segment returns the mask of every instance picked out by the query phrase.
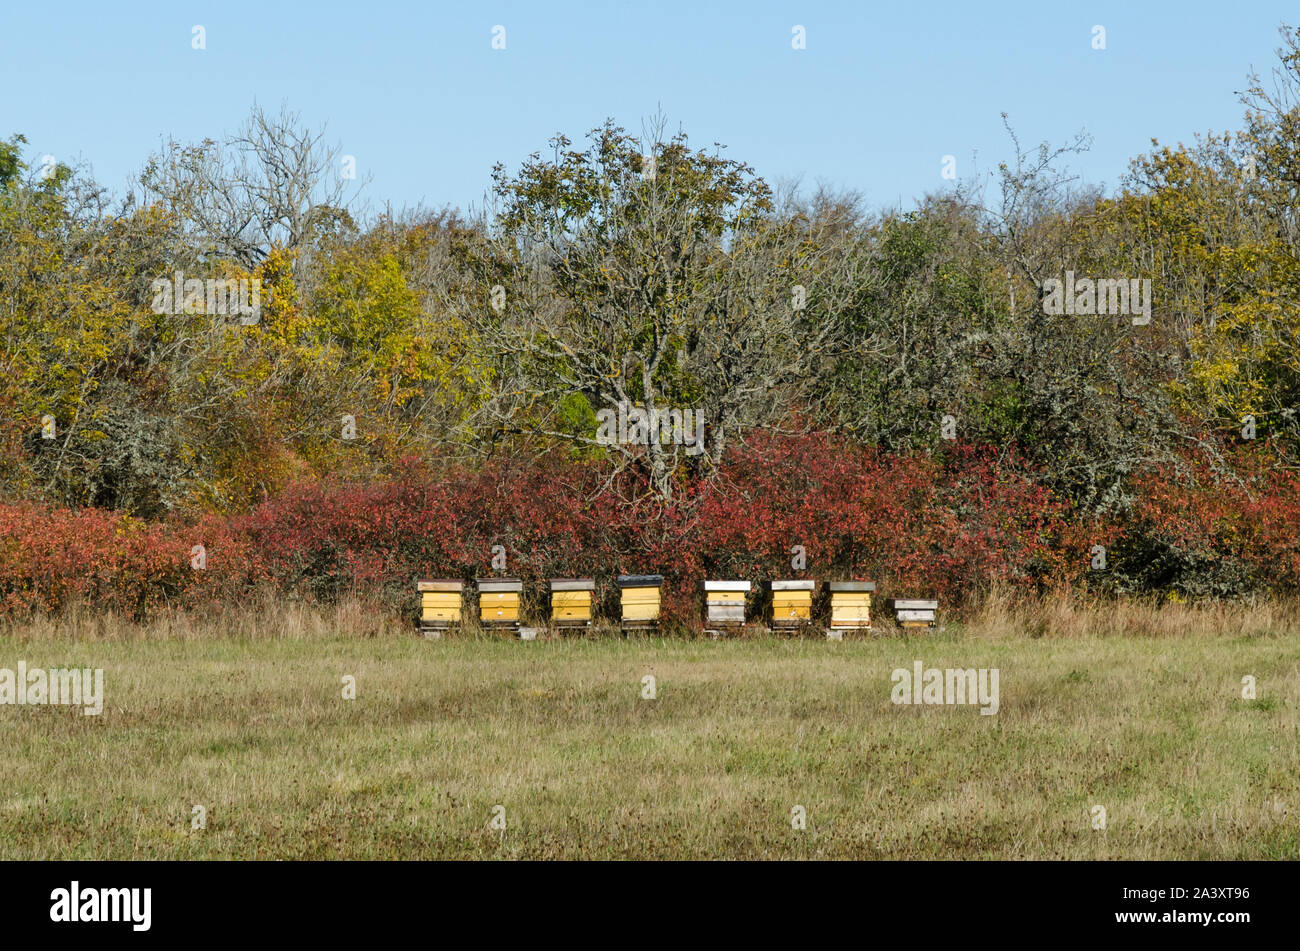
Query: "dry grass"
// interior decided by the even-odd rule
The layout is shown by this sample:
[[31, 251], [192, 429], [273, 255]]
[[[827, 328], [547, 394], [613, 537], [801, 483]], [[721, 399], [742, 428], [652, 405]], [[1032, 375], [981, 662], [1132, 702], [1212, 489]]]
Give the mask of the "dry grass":
[[1062, 597], [1036, 599], [1016, 598], [1006, 592], [994, 590], [972, 611], [963, 629], [973, 636], [1007, 639], [1024, 636], [1062, 638], [1123, 636], [1128, 637], [1175, 638], [1236, 634], [1254, 636], [1300, 632], [1300, 601], [1269, 599], [1184, 603], [1146, 599], [1104, 600]]
[[[5, 784], [0, 796], [0, 858], [1300, 858], [1300, 647], [1289, 607], [1119, 609], [1109, 630], [1102, 610], [1084, 606], [1004, 607], [920, 638], [691, 640], [601, 637], [521, 643], [490, 635], [422, 641], [371, 608], [352, 603], [335, 612], [305, 607], [239, 612], [217, 623], [188, 619], [140, 629], [85, 619], [67, 628], [48, 622], [0, 639], [0, 665], [103, 667], [107, 705], [99, 718], [66, 708], [2, 706]], [[890, 702], [890, 672], [918, 660], [931, 667], [997, 667], [1002, 705], [995, 717], [971, 707], [903, 707]], [[1259, 699], [1240, 699], [1242, 675], [1258, 678]], [[1106, 806], [1108, 829], [1092, 830], [1089, 809]], [[356, 677], [357, 700], [341, 698], [342, 676]], [[195, 804], [207, 807], [206, 829], [190, 829]], [[506, 831], [488, 828], [496, 805], [505, 806]], [[790, 827], [795, 804], [807, 809], [807, 830]], [[657, 680], [657, 699], [640, 696], [647, 673]]]
[[0, 636], [17, 642], [210, 640], [215, 637], [257, 640], [401, 637], [411, 635], [411, 625], [374, 602], [349, 597], [334, 605], [288, 600], [263, 592], [241, 605], [194, 610], [175, 609], [139, 623], [109, 612], [99, 612], [86, 605], [74, 605], [59, 614], [0, 622]]

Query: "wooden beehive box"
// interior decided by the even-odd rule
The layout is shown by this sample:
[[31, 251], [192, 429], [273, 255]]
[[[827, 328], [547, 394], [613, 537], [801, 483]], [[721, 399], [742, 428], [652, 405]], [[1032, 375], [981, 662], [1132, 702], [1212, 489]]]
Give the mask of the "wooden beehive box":
[[455, 579], [425, 580], [417, 580], [417, 588], [421, 597], [421, 612], [419, 624], [421, 632], [427, 636], [439, 637], [441, 632], [454, 625], [459, 625], [462, 621], [462, 602], [464, 582]]
[[623, 630], [656, 628], [658, 624], [660, 613], [660, 591], [662, 583], [662, 575], [620, 575], [617, 580], [620, 591], [622, 620], [621, 625]]
[[520, 620], [520, 604], [523, 587], [522, 581], [517, 578], [485, 578], [476, 580], [479, 596], [479, 608], [480, 622], [484, 627], [497, 628], [518, 628]]
[[812, 610], [812, 598], [817, 582], [813, 580], [775, 580], [771, 582], [772, 602], [772, 615], [771, 622], [774, 629], [793, 629], [806, 626], [811, 622]]
[[938, 600], [910, 599], [892, 599], [890, 605], [899, 626], [903, 628], [934, 628], [938, 604]]
[[830, 629], [835, 630], [871, 630], [870, 611], [872, 592], [876, 591], [876, 583], [868, 581], [832, 581], [827, 583], [830, 600]]
[[553, 626], [560, 628], [586, 628], [590, 626], [593, 616], [593, 599], [595, 587], [594, 579], [552, 579], [550, 583], [551, 587], [551, 618]]
[[719, 630], [725, 628], [742, 626], [745, 621], [745, 607], [746, 597], [751, 588], [750, 581], [730, 580], [707, 580], [702, 582], [704, 601], [704, 625], [707, 630]]

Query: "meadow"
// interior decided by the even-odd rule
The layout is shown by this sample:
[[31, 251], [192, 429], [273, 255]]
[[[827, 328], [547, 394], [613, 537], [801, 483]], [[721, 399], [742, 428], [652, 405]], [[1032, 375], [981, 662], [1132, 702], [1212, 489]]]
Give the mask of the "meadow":
[[[7, 627], [0, 635], [0, 667], [103, 667], [106, 697], [99, 717], [72, 707], [1, 705], [0, 859], [778, 859], [1300, 859], [1300, 652], [1293, 606], [1046, 608], [1022, 612], [1001, 604], [936, 632], [906, 638], [888, 627], [869, 637], [622, 638], [609, 632], [523, 642], [473, 632], [426, 641], [382, 613], [347, 604], [125, 626], [86, 616]], [[921, 661], [929, 668], [998, 668], [1001, 704], [992, 717], [971, 706], [904, 706], [891, 703], [891, 671]], [[1256, 677], [1256, 699], [1241, 698], [1245, 675]], [[1097, 805], [1106, 808], [1105, 829], [1093, 828]], [[355, 699], [344, 699], [345, 677], [355, 678]]]

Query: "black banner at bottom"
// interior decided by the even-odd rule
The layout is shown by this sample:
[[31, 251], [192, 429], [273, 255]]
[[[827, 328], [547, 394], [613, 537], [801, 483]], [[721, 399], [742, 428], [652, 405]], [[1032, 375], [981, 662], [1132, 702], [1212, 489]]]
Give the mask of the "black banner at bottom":
[[1293, 932], [1297, 918], [1289, 863], [1157, 862], [1107, 863], [587, 863], [139, 862], [7, 863], [0, 864], [0, 906], [6, 942], [19, 936], [148, 940], [186, 937], [327, 939], [416, 934], [464, 936], [460, 924], [487, 938], [505, 934], [564, 939], [590, 934], [612, 942], [642, 936], [661, 942], [718, 934], [732, 940], [751, 933], [770, 940], [783, 930], [818, 933], [833, 928], [861, 937], [952, 943], [1062, 934], [1227, 942]]

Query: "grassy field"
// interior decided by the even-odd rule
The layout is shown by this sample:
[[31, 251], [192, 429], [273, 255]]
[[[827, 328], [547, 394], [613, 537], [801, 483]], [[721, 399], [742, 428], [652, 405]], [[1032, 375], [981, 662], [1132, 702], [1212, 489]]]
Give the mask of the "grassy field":
[[[98, 718], [69, 707], [0, 706], [0, 858], [1300, 858], [1300, 642], [1294, 636], [1193, 633], [1174, 638], [979, 636], [951, 631], [923, 638], [690, 640], [601, 638], [515, 642], [504, 639], [318, 636], [112, 640], [0, 639], [0, 667], [103, 667], [106, 705]], [[1000, 712], [982, 717], [974, 706], [901, 706], [891, 703], [891, 671], [920, 659], [927, 667], [998, 668]], [[1245, 674], [1258, 678], [1258, 700], [1240, 699]], [[1093, 830], [1090, 809], [1105, 806], [1108, 827]], [[343, 676], [356, 679], [356, 699], [343, 700]], [[206, 809], [206, 828], [192, 829], [193, 806]], [[645, 675], [656, 678], [656, 699], [642, 698]], [[504, 806], [505, 830], [490, 828], [496, 806]], [[806, 811], [806, 829], [791, 827], [796, 805]]]

